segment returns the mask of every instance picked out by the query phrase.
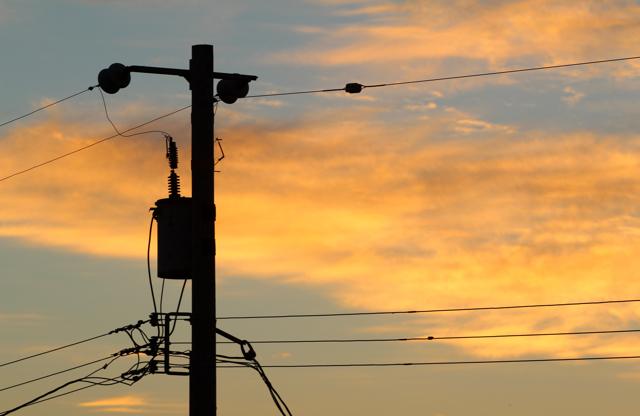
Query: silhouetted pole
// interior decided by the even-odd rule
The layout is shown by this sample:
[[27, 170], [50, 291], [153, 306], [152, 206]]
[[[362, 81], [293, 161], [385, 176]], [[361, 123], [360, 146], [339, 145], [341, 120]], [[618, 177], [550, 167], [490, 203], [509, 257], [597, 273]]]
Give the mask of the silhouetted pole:
[[214, 89], [213, 66], [213, 45], [193, 45], [192, 50], [192, 58], [190, 62], [190, 87], [192, 94], [192, 198], [193, 207], [192, 228], [192, 350], [190, 358], [189, 393], [190, 416], [210, 416], [216, 414], [216, 386], [215, 301], [215, 244], [214, 165], [214, 122], [213, 105]]
[[214, 78], [219, 79], [218, 94], [220, 101], [230, 104], [247, 95], [250, 81], [256, 81], [258, 76], [234, 73], [213, 73], [213, 45], [192, 45], [192, 57], [188, 70], [182, 69], [141, 66], [126, 66], [120, 63], [115, 63], [100, 71], [98, 78], [100, 89], [112, 95], [130, 84], [131, 72], [179, 76], [184, 78], [189, 82], [192, 95], [192, 192], [191, 269], [190, 276], [178, 276], [192, 278], [192, 311], [191, 315], [192, 341], [189, 369], [189, 416], [210, 416], [216, 414], [216, 352], [215, 335], [216, 331], [215, 308], [215, 224], [214, 179]]

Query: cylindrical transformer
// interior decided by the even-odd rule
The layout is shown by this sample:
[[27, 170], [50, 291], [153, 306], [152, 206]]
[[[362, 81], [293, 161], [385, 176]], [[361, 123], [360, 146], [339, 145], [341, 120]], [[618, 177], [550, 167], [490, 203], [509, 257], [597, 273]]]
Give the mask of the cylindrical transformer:
[[191, 198], [185, 197], [171, 197], [156, 201], [155, 216], [157, 223], [157, 276], [165, 279], [191, 279], [192, 245], [192, 207]]

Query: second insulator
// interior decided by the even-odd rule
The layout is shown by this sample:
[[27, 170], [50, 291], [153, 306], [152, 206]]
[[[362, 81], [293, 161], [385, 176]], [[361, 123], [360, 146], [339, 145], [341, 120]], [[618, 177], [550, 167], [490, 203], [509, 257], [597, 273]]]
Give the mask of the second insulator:
[[178, 175], [172, 170], [168, 178], [168, 184], [169, 196], [172, 197], [179, 197], [180, 195], [180, 180]]

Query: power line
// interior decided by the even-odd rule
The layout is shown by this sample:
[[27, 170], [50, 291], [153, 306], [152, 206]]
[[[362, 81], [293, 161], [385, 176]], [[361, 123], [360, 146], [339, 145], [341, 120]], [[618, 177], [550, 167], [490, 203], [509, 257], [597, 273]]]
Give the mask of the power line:
[[121, 332], [133, 329], [149, 321], [139, 321], [138, 323], [124, 326], [112, 330], [106, 333], [98, 335], [78, 341], [70, 343], [65, 345], [41, 352], [2, 363], [0, 363], [0, 368], [6, 366], [40, 356], [65, 349], [71, 347], [98, 339]]
[[[178, 301], [175, 313], [177, 314], [180, 312], [180, 308], [183, 298], [184, 293], [188, 280], [189, 279], [184, 279], [183, 283], [178, 300]], [[177, 319], [173, 321], [173, 325], [169, 332], [168, 336], [172, 335], [175, 329], [177, 323]]]
[[640, 56], [626, 57], [607, 59], [552, 65], [533, 67], [488, 72], [451, 76], [439, 77], [405, 81], [401, 81], [385, 83], [371, 84], [348, 83], [345, 87], [287, 92], [255, 95], [250, 95], [244, 98], [258, 98], [280, 96], [310, 94], [330, 92], [338, 92], [359, 93], [363, 89], [405, 85], [423, 83], [470, 78], [501, 75], [514, 73], [538, 71], [580, 66], [626, 61], [640, 59]]
[[103, 93], [102, 88], [98, 87], [98, 91], [99, 91], [106, 119], [110, 124], [114, 130], [119, 136], [126, 137], [132, 137], [146, 134], [155, 133], [162, 134], [166, 138], [171, 137], [170, 133], [160, 130], [152, 130], [146, 131], [130, 134], [126, 134], [127, 131], [121, 132], [116, 125], [112, 120], [109, 114], [107, 105], [106, 100]]
[[640, 56], [632, 56], [628, 57], [606, 59], [571, 63], [533, 67], [507, 70], [472, 74], [466, 75], [452, 76], [436, 78], [430, 78], [418, 80], [394, 82], [369, 85], [363, 86], [366, 88], [372, 88], [423, 83], [439, 81], [460, 79], [477, 77], [501, 75], [505, 74], [555, 69], [579, 66], [584, 66], [597, 64], [619, 62], [640, 59]]
[[152, 213], [150, 222], [148, 239], [147, 250], [147, 261], [148, 281], [152, 300], [154, 311], [157, 315], [158, 312], [153, 284], [151, 274], [150, 257], [151, 241], [152, 237], [153, 223], [155, 219], [155, 213]]
[[[450, 365], [483, 364], [532, 363], [557, 362], [595, 361], [616, 360], [640, 359], [640, 355], [634, 355], [632, 356], [612, 356], [590, 357], [551, 358], [525, 359], [499, 360], [456, 361], [415, 362], [365, 363], [341, 363], [319, 364], [285, 364], [263, 365], [262, 368], [330, 368], [353, 367], [385, 367], [408, 366], [427, 366]], [[216, 368], [241, 368], [244, 366], [238, 365], [223, 365]]]
[[[527, 72], [590, 65], [633, 60], [640, 59], [640, 56], [625, 57], [554, 65], [543, 66], [479, 73], [414, 80], [385, 83], [371, 84], [367, 85], [356, 83], [349, 83], [345, 87], [337, 88], [320, 89], [266, 94], [250, 95], [243, 98], [256, 98], [280, 96], [308, 94], [343, 91], [353, 93], [358, 93], [365, 88], [374, 88], [431, 82], [488, 76], [500, 75], [512, 73]], [[91, 147], [119, 136], [128, 137], [125, 133], [136, 129], [189, 108], [192, 106], [187, 106], [182, 108], [158, 117], [149, 121], [120, 132], [110, 119], [107, 111], [107, 118], [118, 134], [99, 140], [93, 143], [56, 157], [23, 170], [15, 172], [4, 177], [0, 178], [1, 182], [51, 163]], [[71, 98], [87, 91], [82, 91], [36, 110], [28, 114], [6, 122], [0, 125], [1, 128], [4, 125]], [[106, 112], [106, 104], [102, 95], [103, 102]], [[97, 86], [92, 86], [86, 90], [91, 90]], [[160, 131], [149, 131], [152, 132], [165, 133]], [[136, 134], [145, 134], [146, 132]]]
[[268, 97], [281, 96], [296, 95], [309, 94], [329, 92], [334, 92], [345, 91], [345, 87], [340, 88], [319, 89], [315, 90], [306, 90], [290, 92], [275, 93], [271, 93], [255, 95], [249, 95], [245, 97], [245, 99], [252, 98], [259, 98]]
[[258, 373], [267, 387], [275, 405], [282, 416], [293, 416], [287, 404], [277, 391], [264, 371], [263, 367], [256, 358], [256, 353], [252, 346], [248, 341], [240, 339], [218, 328], [217, 327], [216, 333], [224, 337], [240, 347], [242, 357], [232, 357], [216, 354], [216, 363], [225, 363], [252, 368]]
[[[109, 379], [105, 379], [104, 381], [90, 384], [86, 386], [74, 389], [66, 392], [51, 396], [39, 399], [28, 404], [28, 406], [34, 405], [68, 395], [93, 387], [104, 385], [110, 381], [116, 381], [116, 383], [120, 383], [122, 378], [121, 376], [119, 376]], [[0, 413], [0, 416], [6, 415], [8, 413]]]
[[[529, 333], [511, 334], [497, 334], [477, 335], [455, 336], [443, 336], [409, 337], [387, 338], [349, 339], [308, 339], [286, 340], [257, 340], [249, 341], [253, 344], [284, 344], [307, 343], [359, 343], [382, 342], [396, 342], [419, 341], [454, 340], [477, 339], [505, 338], [524, 337], [557, 336], [568, 336], [606, 334], [616, 334], [639, 333], [640, 329], [626, 329], [624, 330], [581, 331], [569, 332]], [[234, 342], [226, 341], [218, 341], [217, 344], [231, 344]]]
[[111, 332], [107, 333], [96, 336], [79, 341], [58, 347], [45, 351], [35, 354], [27, 356], [0, 364], [0, 367], [8, 366], [9, 365], [40, 356], [57, 351], [84, 343], [104, 337], [111, 335]]
[[286, 314], [270, 315], [232, 316], [217, 317], [217, 319], [222, 320], [259, 319], [303, 318], [328, 317], [368, 316], [375, 315], [414, 314], [478, 311], [499, 310], [538, 308], [578, 306], [612, 304], [635, 303], [640, 301], [640, 299], [626, 299], [624, 300], [613, 300], [591, 301], [559, 303], [537, 304], [498, 306], [474, 307], [413, 310], [381, 311], [361, 312], [327, 313]]
[[110, 359], [114, 358], [113, 354], [99, 359], [88, 362], [72, 367], [59, 371], [54, 372], [46, 375], [35, 378], [22, 382], [2, 388], [1, 387], [0, 392], [8, 390], [38, 381], [58, 375], [101, 362]]
[[89, 86], [88, 88], [75, 93], [71, 95], [48, 104], [23, 115], [14, 118], [4, 122], [0, 124], [0, 127], [2, 127], [9, 124], [27, 117], [32, 115], [38, 112], [56, 105], [80, 95], [92, 90], [99, 85]]
[[142, 127], [185, 110], [191, 107], [190, 105], [175, 110], [152, 119], [148, 121], [129, 128], [117, 134], [112, 135], [96, 141], [90, 144], [60, 155], [30, 167], [10, 174], [4, 177], [0, 178], [0, 183], [14, 177], [28, 172], [72, 155], [102, 143], [118, 137], [122, 135], [122, 133], [126, 133]]
[[[151, 363], [141, 363], [139, 359], [141, 352], [139, 348], [126, 349], [111, 355], [109, 361], [100, 367], [83, 377], [63, 383], [63, 384], [9, 410], [0, 412], [0, 416], [4, 416], [24, 408], [76, 392], [91, 387], [99, 385], [105, 385], [124, 384], [130, 386], [137, 382], [143, 377], [151, 373]], [[97, 377], [93, 375], [100, 371], [108, 368], [112, 363], [122, 357], [131, 354], [136, 354], [139, 361], [119, 376], [111, 378]], [[51, 395], [75, 383], [89, 383], [89, 386], [87, 386], [52, 396]], [[102, 380], [98, 382], [93, 380]]]

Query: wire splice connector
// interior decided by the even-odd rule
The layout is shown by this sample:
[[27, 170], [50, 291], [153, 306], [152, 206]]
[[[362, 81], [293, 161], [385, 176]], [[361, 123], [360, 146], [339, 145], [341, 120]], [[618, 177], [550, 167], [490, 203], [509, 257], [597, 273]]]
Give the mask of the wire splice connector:
[[352, 94], [359, 93], [361, 92], [364, 87], [362, 84], [356, 83], [347, 83], [344, 88], [345, 92]]

